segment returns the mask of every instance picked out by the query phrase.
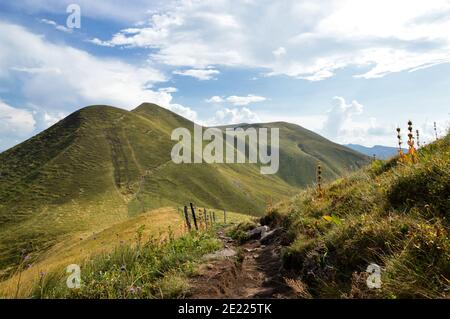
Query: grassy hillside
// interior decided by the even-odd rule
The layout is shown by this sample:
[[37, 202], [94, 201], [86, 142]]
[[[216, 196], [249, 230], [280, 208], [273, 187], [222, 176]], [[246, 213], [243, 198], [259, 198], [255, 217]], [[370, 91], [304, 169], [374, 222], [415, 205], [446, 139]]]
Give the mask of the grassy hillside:
[[224, 126], [219, 127], [222, 129], [240, 127], [244, 129], [251, 127], [257, 129], [264, 127], [267, 128], [279, 128], [280, 132], [280, 164], [277, 176], [292, 185], [303, 187], [310, 185], [315, 181], [317, 164], [320, 160], [322, 167], [325, 168], [323, 178], [330, 180], [335, 179], [344, 174], [362, 167], [368, 163], [368, 157], [361, 154], [346, 147], [332, 142], [317, 134], [297, 125], [284, 122], [273, 122], [275, 123], [253, 124], [244, 124]]
[[[419, 150], [416, 163], [400, 162], [396, 159], [388, 161], [375, 161], [367, 168], [348, 177], [339, 179], [325, 186], [322, 193], [312, 188], [302, 192], [288, 201], [283, 201], [269, 213], [273, 220], [277, 215], [287, 228], [290, 244], [284, 255], [284, 264], [298, 276], [298, 284], [314, 297], [361, 298], [381, 297], [386, 298], [448, 298], [450, 278], [450, 250], [448, 214], [450, 210], [450, 135]], [[368, 275], [365, 270], [371, 262], [381, 266], [382, 289], [368, 289], [366, 282]]]
[[299, 127], [281, 123], [282, 154], [279, 175], [261, 175], [257, 165], [240, 164], [220, 165], [193, 164], [177, 165], [171, 161], [170, 152], [175, 142], [170, 139], [172, 129], [179, 127], [193, 128], [193, 123], [186, 119], [154, 104], [143, 104], [131, 112], [108, 106], [91, 106], [77, 111], [42, 133], [19, 145], [0, 154], [0, 268], [6, 273], [19, 263], [24, 252], [35, 258], [42, 252], [77, 232], [95, 232], [127, 219], [160, 207], [179, 206], [192, 202], [199, 206], [215, 207], [255, 215], [262, 214], [269, 197], [276, 201], [298, 192], [298, 187], [313, 182], [314, 173], [309, 173], [319, 159], [329, 166], [330, 178], [364, 162], [365, 158]]
[[195, 266], [205, 254], [210, 253], [220, 248], [222, 243], [216, 238], [212, 232], [193, 232], [177, 238], [171, 236], [163, 241], [152, 239], [134, 247], [127, 245], [120, 246], [110, 253], [96, 256], [82, 265], [82, 284], [80, 289], [68, 289], [66, 285], [67, 274], [62, 270], [43, 275], [25, 296], [29, 298], [48, 298], [119, 299], [132, 299], [145, 298], [149, 299], [162, 298], [182, 298], [188, 293], [189, 289], [188, 277], [195, 273]]
[[[64, 269], [69, 265], [74, 263], [82, 265], [83, 275], [90, 273], [86, 268], [108, 256], [114, 256], [120, 252], [135, 253], [142, 246], [147, 246], [151, 242], [153, 248], [159, 248], [170, 239], [170, 241], [175, 240], [179, 237], [186, 234], [185, 222], [181, 210], [171, 207], [163, 207], [113, 225], [98, 232], [83, 232], [72, 234], [66, 239], [60, 242], [34, 260], [25, 255], [22, 259], [18, 270], [9, 278], [0, 283], [0, 297], [44, 297], [40, 295], [36, 296], [35, 287], [41, 285], [44, 278], [48, 286], [55, 285], [65, 288], [64, 293], [71, 294], [65, 285], [66, 274]], [[250, 216], [227, 211], [227, 224], [234, 224], [251, 220]], [[216, 211], [217, 223], [223, 223], [223, 215], [213, 208], [208, 208], [208, 211]], [[178, 241], [195, 244], [186, 238]], [[171, 256], [180, 261], [183, 256]], [[117, 269], [125, 262], [121, 259]], [[106, 265], [95, 265], [95, 267], [106, 267]], [[212, 239], [212, 235], [200, 238], [208, 238]], [[186, 235], [192, 240], [195, 236]], [[197, 245], [204, 240], [197, 240]], [[117, 290], [118, 295], [123, 292]], [[52, 293], [46, 290], [46, 294]], [[188, 247], [195, 250], [195, 247]], [[130, 261], [128, 265], [132, 266]], [[113, 271], [111, 266], [109, 270]]]

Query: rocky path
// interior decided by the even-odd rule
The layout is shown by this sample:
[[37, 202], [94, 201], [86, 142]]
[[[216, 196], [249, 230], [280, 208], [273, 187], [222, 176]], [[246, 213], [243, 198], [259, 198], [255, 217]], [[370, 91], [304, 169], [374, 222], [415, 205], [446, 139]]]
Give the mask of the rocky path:
[[205, 261], [200, 267], [198, 275], [191, 280], [191, 298], [295, 298], [296, 296], [293, 290], [286, 284], [285, 279], [288, 275], [283, 272], [281, 257], [281, 247], [275, 240], [271, 242], [262, 241], [267, 245], [262, 244], [259, 239], [253, 239], [242, 245], [238, 244], [230, 238], [224, 235], [223, 231], [219, 231], [218, 235], [224, 244], [224, 249], [215, 253], [205, 257]]

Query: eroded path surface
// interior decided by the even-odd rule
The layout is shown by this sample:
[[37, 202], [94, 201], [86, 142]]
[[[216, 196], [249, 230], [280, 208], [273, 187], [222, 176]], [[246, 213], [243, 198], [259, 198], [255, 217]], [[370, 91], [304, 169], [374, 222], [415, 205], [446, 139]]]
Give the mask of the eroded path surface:
[[280, 245], [275, 242], [266, 245], [262, 245], [259, 240], [252, 240], [240, 246], [230, 238], [225, 236], [222, 230], [218, 234], [224, 245], [224, 249], [214, 254], [207, 256], [206, 260], [200, 267], [198, 276], [191, 279], [191, 298], [296, 298], [295, 294], [290, 287], [286, 285], [284, 278], [288, 276], [282, 270], [281, 251]]

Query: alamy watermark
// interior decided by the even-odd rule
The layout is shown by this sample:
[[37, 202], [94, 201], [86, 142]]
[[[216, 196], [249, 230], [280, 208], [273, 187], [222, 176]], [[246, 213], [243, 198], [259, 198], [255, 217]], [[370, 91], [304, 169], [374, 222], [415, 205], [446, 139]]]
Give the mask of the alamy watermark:
[[[274, 174], [278, 172], [279, 166], [279, 128], [270, 128], [270, 144], [268, 140], [269, 136], [269, 131], [266, 127], [257, 129], [251, 127], [246, 129], [240, 128], [227, 128], [223, 130], [216, 128], [208, 128], [204, 130], [202, 126], [194, 124], [194, 133], [193, 146], [191, 132], [186, 128], [177, 128], [171, 132], [171, 139], [180, 141], [173, 146], [171, 153], [172, 161], [177, 164], [186, 163], [192, 163], [196, 164], [205, 163], [225, 163], [229, 164], [236, 163], [241, 163], [260, 164], [260, 170], [261, 174]], [[211, 141], [204, 146], [204, 141]]]
[[366, 272], [370, 274], [369, 275], [366, 281], [368, 288], [373, 289], [380, 289], [382, 284], [381, 277], [381, 267], [376, 264], [372, 263], [367, 267]]
[[68, 266], [67, 265], [66, 272], [70, 274], [66, 280], [66, 284], [69, 289], [79, 289], [81, 286], [81, 270], [79, 265], [75, 264], [72, 264]]
[[68, 29], [72, 29], [77, 28], [77, 29], [81, 28], [81, 7], [77, 4], [69, 4], [66, 9], [66, 13], [70, 13], [66, 20], [66, 25]]

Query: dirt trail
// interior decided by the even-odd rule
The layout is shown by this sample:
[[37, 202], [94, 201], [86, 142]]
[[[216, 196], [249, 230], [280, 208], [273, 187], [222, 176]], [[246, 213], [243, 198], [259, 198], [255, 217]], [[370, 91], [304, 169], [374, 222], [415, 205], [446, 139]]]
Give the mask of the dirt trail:
[[296, 298], [296, 295], [290, 287], [285, 284], [284, 277], [288, 276], [283, 271], [280, 251], [281, 247], [276, 243], [271, 243], [266, 246], [261, 244], [259, 240], [253, 240], [241, 245], [224, 235], [222, 230], [218, 234], [223, 243], [227, 252], [234, 250], [237, 255], [230, 257], [224, 257], [216, 256], [210, 260], [206, 260], [200, 267], [198, 276], [191, 279], [191, 298], [266, 298]]

